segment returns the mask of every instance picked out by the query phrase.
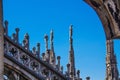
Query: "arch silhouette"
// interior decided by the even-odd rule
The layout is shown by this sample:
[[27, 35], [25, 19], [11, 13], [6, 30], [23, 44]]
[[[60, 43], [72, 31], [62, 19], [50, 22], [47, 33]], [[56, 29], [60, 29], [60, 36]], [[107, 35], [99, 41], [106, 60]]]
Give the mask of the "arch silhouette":
[[120, 12], [120, 0], [83, 0], [86, 2], [95, 10], [101, 20], [106, 36], [106, 52], [107, 50], [106, 55], [106, 76], [105, 80], [118, 80], [120, 79], [119, 76], [119, 72], [117, 68], [116, 54], [115, 56], [114, 51], [114, 45], [113, 40], [117, 38], [117, 39], [120, 38], [120, 16], [119, 18]]
[[109, 0], [83, 0], [87, 3], [95, 10], [99, 17], [101, 21], [106, 35], [106, 39], [111, 39], [120, 38], [120, 20], [119, 16], [120, 12], [120, 1], [118, 0], [111, 1]]

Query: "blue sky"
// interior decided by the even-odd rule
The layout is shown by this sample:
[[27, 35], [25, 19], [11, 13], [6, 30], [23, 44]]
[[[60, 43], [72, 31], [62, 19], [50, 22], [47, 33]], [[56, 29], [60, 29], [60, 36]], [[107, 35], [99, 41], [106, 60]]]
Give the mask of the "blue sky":
[[[8, 20], [9, 22], [9, 35], [11, 36], [13, 32], [15, 32], [14, 28], [19, 27], [20, 29], [20, 44], [24, 38], [24, 34], [28, 32], [30, 36], [30, 44], [31, 48], [35, 46], [36, 46], [37, 42], [41, 42], [41, 52], [42, 54], [45, 50], [44, 41], [44, 34], [46, 34], [50, 35], [50, 30], [53, 29], [54, 33], [54, 44], [56, 56], [60, 55], [62, 59], [61, 58], [61, 63], [64, 67], [64, 70], [66, 70], [66, 64], [68, 63], [69, 43], [69, 28], [70, 24], [73, 24], [73, 29], [74, 47], [75, 55], [76, 69], [80, 69], [81, 73], [81, 77], [85, 80], [86, 75], [87, 76], [91, 76], [91, 80], [104, 80], [105, 78], [105, 61], [106, 49], [105, 44], [106, 46], [105, 38], [105, 34], [101, 23], [97, 15], [93, 9], [82, 0], [4, 0], [4, 20]], [[117, 60], [120, 61], [120, 46], [120, 42], [119, 40], [115, 40], [115, 52], [117, 56]], [[120, 70], [120, 64], [118, 61], [118, 67]]]

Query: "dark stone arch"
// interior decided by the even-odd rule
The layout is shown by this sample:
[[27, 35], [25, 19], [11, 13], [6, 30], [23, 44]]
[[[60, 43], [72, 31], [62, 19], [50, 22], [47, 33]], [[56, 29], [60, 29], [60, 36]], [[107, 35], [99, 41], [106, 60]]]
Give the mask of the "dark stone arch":
[[83, 0], [87, 3], [95, 10], [99, 17], [101, 21], [105, 32], [106, 38], [107, 39], [111, 39], [120, 38], [120, 3], [119, 5], [120, 1], [118, 0], [112, 0], [114, 1], [106, 0]]
[[[28, 76], [18, 70], [14, 67], [11, 65], [5, 63], [4, 66], [4, 80], [14, 80], [18, 80], [16, 76], [19, 76], [19, 80], [31, 80], [31, 79], [27, 77]], [[5, 79], [5, 78], [6, 78], [7, 79]]]
[[4, 70], [4, 80], [16, 80], [12, 70], [9, 69], [5, 67]]

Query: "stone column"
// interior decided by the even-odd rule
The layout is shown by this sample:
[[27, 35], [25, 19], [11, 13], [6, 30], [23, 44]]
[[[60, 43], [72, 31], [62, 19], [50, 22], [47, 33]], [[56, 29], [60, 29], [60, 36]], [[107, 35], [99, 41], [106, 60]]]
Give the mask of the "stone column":
[[5, 35], [8, 36], [8, 23], [7, 19], [4, 23], [5, 27]]
[[114, 53], [114, 43], [112, 39], [111, 40], [107, 40], [106, 43], [107, 52], [106, 59], [106, 80], [119, 80], [119, 72], [117, 66], [117, 62], [116, 55]]
[[70, 75], [70, 64], [67, 64], [67, 68], [68, 78]]
[[4, 55], [4, 34], [3, 21], [3, 9], [2, 11], [3, 7], [2, 4], [2, 0], [0, 0], [0, 80], [3, 80], [4, 68], [4, 61], [3, 63]]

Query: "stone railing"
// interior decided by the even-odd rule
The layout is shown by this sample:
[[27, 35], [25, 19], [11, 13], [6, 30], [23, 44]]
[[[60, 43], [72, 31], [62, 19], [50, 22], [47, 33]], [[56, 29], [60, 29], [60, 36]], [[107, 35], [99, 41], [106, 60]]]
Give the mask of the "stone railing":
[[30, 71], [32, 72], [29, 72], [33, 74], [34, 72], [34, 75], [39, 75], [40, 78], [40, 75], [42, 79], [44, 79], [49, 78], [47, 79], [58, 78], [60, 80], [66, 80], [65, 74], [64, 76], [60, 71], [59, 71], [51, 65], [44, 61], [40, 58], [36, 57], [32, 52], [24, 48], [23, 46], [16, 42], [14, 42], [14, 40], [9, 37], [5, 35], [4, 38], [4, 42], [5, 40], [4, 45], [4, 52], [6, 57], [11, 59], [12, 60], [13, 60], [18, 64], [25, 67]]
[[55, 67], [49, 63], [43, 60], [45, 59], [41, 58], [39, 54], [40, 54], [40, 43], [37, 44], [37, 49], [36, 51], [34, 47], [32, 51], [29, 50], [29, 36], [30, 35], [26, 34], [23, 41], [23, 44], [20, 44], [19, 41], [19, 28], [17, 28], [15, 29], [16, 33], [13, 33], [13, 34], [12, 38], [8, 36], [8, 23], [9, 22], [5, 21], [5, 27], [4, 31], [5, 29], [4, 38], [4, 53], [5, 57], [12, 61], [13, 62], [20, 66], [28, 72], [39, 79], [46, 80], [67, 80], [66, 76], [61, 72], [63, 71], [57, 70], [59, 69]]

